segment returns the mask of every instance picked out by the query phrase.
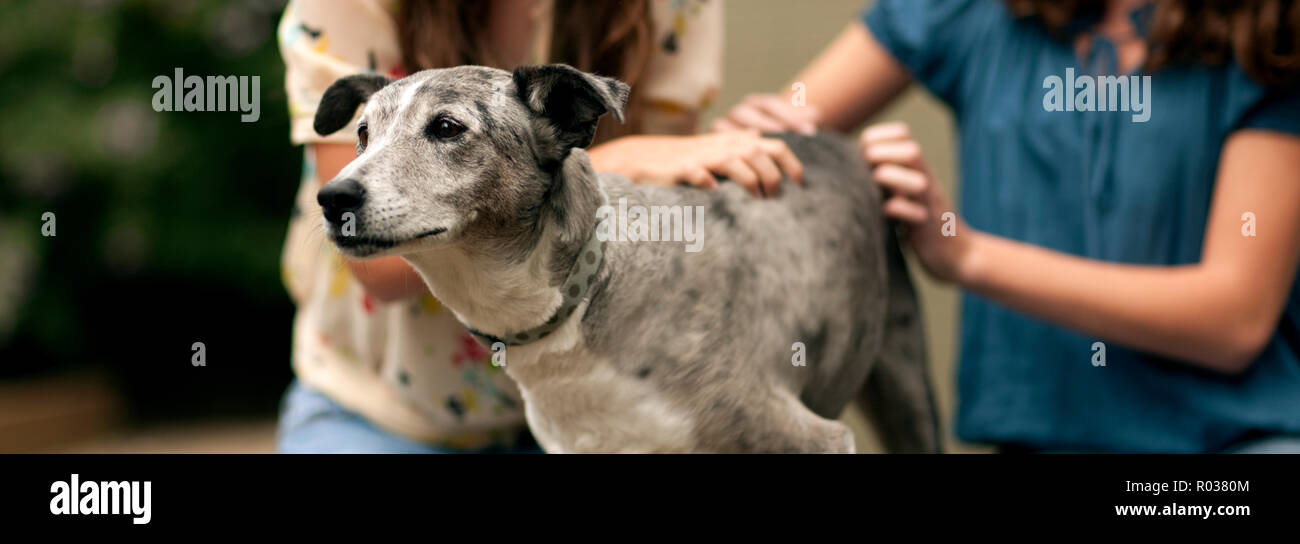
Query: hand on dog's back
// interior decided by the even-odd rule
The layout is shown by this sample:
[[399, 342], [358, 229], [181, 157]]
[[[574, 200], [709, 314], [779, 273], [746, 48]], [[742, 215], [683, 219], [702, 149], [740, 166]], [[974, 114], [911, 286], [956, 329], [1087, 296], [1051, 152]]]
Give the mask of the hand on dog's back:
[[662, 186], [685, 184], [706, 189], [716, 188], [720, 177], [739, 184], [755, 196], [776, 196], [780, 194], [780, 183], [784, 178], [798, 183], [802, 181], [803, 165], [781, 139], [763, 137], [756, 131], [737, 131], [689, 136], [630, 136], [617, 139], [593, 148], [589, 154], [596, 171], [617, 173], [638, 183]]

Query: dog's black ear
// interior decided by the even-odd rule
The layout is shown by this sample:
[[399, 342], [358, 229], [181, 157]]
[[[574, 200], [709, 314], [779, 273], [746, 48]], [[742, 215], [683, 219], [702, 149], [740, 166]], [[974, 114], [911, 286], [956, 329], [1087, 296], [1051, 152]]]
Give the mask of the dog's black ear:
[[327, 88], [320, 101], [315, 115], [313, 129], [322, 136], [331, 134], [345, 127], [355, 115], [357, 107], [377, 91], [391, 82], [389, 78], [375, 74], [357, 74], [338, 79]]
[[556, 130], [556, 142], [564, 152], [574, 147], [585, 147], [590, 144], [594, 136], [598, 118], [605, 113], [610, 113], [620, 122], [624, 121], [623, 112], [630, 88], [621, 81], [583, 72], [565, 64], [551, 64], [547, 65], [519, 67], [513, 71], [513, 79], [519, 99], [534, 115], [546, 119]]

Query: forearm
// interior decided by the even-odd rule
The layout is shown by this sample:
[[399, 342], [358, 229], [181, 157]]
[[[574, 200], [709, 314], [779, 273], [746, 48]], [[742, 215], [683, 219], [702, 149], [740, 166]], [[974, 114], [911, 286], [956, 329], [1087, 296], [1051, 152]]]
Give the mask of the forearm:
[[[628, 135], [602, 142], [586, 150], [594, 171], [614, 173], [634, 180], [639, 172], [635, 161], [645, 157], [637, 157], [635, 152], [638, 140], [644, 140], [646, 135]], [[698, 115], [694, 113], [686, 113], [660, 118], [656, 124], [668, 132], [660, 136], [688, 136], [696, 133], [696, 127], [698, 123]]]
[[1271, 335], [1275, 314], [1265, 305], [1251, 303], [1259, 298], [1247, 293], [1249, 282], [1233, 273], [1231, 268], [1196, 265], [1165, 267], [1117, 264], [1086, 259], [986, 234], [973, 232], [970, 249], [956, 279], [963, 287], [1010, 308], [1096, 337], [1222, 372], [1236, 372], [1245, 368]]
[[596, 172], [605, 172], [618, 174], [624, 177], [633, 178], [634, 174], [631, 163], [623, 149], [630, 139], [636, 136], [624, 136], [587, 149], [588, 156], [593, 168]]
[[788, 99], [793, 97], [795, 84], [802, 84], [807, 105], [816, 108], [820, 114], [822, 126], [844, 131], [852, 130], [880, 110], [902, 92], [910, 83], [910, 78], [902, 67], [884, 47], [877, 42], [863, 24], [854, 21], [809, 64], [782, 93]]
[[[344, 263], [370, 296], [382, 302], [389, 302], [417, 297], [428, 291], [421, 277], [401, 257], [386, 257], [362, 261], [343, 258]], [[314, 144], [313, 149], [317, 170], [318, 182], [323, 185], [335, 177], [355, 156], [355, 151], [352, 146], [341, 144]]]
[[384, 257], [375, 259], [361, 260], [344, 259], [345, 264], [370, 296], [384, 303], [415, 298], [429, 292], [423, 280], [408, 263], [399, 257]]

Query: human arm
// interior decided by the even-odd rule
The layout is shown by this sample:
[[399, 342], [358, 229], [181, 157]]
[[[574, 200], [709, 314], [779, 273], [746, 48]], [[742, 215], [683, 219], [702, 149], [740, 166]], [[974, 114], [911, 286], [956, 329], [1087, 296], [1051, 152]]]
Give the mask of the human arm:
[[[876, 113], [901, 93], [911, 81], [906, 70], [881, 43], [877, 41], [863, 23], [855, 21], [849, 24], [794, 80], [780, 95], [758, 94], [749, 96], [711, 124], [713, 131], [727, 131], [755, 129], [767, 132], [795, 131], [809, 133], [816, 127], [825, 127], [843, 131], [851, 130]], [[796, 99], [796, 84], [801, 84], [804, 100], [801, 106]]]
[[[878, 182], [894, 195], [885, 203], [885, 214], [907, 224], [907, 241], [925, 268], [939, 279], [948, 280], [1007, 307], [1091, 335], [1219, 372], [1234, 373], [1247, 369], [1275, 332], [1300, 256], [1300, 137], [1270, 131], [1243, 130], [1233, 133], [1224, 143], [1200, 262], [1182, 266], [1150, 266], [1112, 263], [1083, 258], [976, 231], [954, 214], [955, 236], [943, 236], [944, 213], [954, 210], [946, 194], [933, 179], [916, 144], [901, 124], [873, 126], [863, 133], [863, 151]], [[1258, 224], [1253, 237], [1242, 234], [1242, 215], [1252, 212]]]
[[[371, 297], [380, 302], [390, 302], [418, 297], [428, 292], [427, 288], [421, 277], [401, 257], [384, 257], [367, 260], [355, 260], [344, 257], [343, 261], [353, 275]], [[355, 147], [346, 144], [323, 143], [311, 145], [315, 156], [318, 182], [322, 185], [332, 179], [349, 163], [355, 158]]]
[[618, 173], [638, 183], [665, 186], [685, 183], [709, 190], [717, 186], [717, 176], [724, 176], [739, 184], [756, 196], [775, 196], [779, 194], [779, 184], [784, 175], [798, 183], [802, 181], [803, 167], [783, 140], [762, 137], [755, 131], [684, 136], [656, 135], [625, 136], [592, 148], [589, 155], [595, 170]]

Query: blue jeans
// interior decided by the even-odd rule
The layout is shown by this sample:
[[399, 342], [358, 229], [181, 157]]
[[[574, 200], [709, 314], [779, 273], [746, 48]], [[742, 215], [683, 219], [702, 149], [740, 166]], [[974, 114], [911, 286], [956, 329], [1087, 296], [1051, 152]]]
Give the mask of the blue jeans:
[[525, 428], [514, 449], [497, 447], [472, 450], [451, 449], [412, 441], [382, 430], [359, 415], [343, 408], [330, 399], [295, 380], [289, 387], [283, 399], [277, 434], [277, 453], [349, 453], [366, 454], [387, 453], [410, 454], [499, 453], [543, 453]]

